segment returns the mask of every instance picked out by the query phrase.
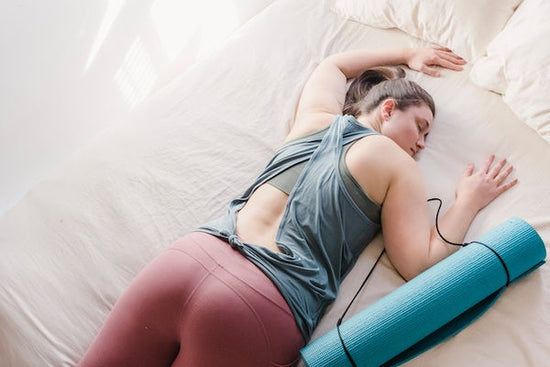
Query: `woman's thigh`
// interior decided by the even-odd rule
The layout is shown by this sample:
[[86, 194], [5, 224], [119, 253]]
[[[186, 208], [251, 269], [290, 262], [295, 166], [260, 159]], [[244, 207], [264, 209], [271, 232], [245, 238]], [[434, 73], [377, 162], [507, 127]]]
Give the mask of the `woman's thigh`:
[[204, 267], [194, 259], [183, 253], [166, 250], [159, 255], [139, 273], [116, 303], [102, 328], [81, 362], [80, 366], [169, 366], [179, 352], [179, 320], [182, 308], [189, 296], [208, 274]]
[[271, 281], [254, 265], [224, 242], [208, 234], [197, 232], [183, 237], [161, 254], [139, 274], [116, 304], [99, 334], [82, 361], [82, 366], [116, 365], [137, 366], [169, 366], [172, 362], [176, 366], [261, 366], [292, 365], [292, 360], [298, 358], [298, 350], [303, 344], [303, 340], [285, 301]]

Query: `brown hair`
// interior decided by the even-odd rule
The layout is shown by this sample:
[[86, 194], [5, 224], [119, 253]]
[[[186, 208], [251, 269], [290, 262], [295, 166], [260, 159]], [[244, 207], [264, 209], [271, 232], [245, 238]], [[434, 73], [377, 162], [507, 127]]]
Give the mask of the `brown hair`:
[[413, 105], [417, 106], [423, 103], [429, 107], [435, 117], [435, 104], [431, 95], [415, 82], [405, 79], [405, 72], [403, 68], [399, 67], [379, 67], [371, 69], [364, 72], [352, 82], [347, 92], [345, 102], [343, 109], [343, 114], [349, 114], [357, 117], [364, 113], [368, 114], [377, 107], [380, 103], [389, 98], [394, 99], [396, 103], [396, 108], [402, 111]]

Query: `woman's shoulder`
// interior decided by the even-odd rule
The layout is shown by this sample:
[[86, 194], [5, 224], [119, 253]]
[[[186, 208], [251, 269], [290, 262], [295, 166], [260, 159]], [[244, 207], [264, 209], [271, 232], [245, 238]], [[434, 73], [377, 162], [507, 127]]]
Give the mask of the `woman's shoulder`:
[[285, 139], [285, 143], [292, 140], [297, 139], [322, 130], [331, 124], [331, 122], [338, 116], [332, 113], [324, 111], [315, 111], [317, 112], [299, 113], [297, 114], [294, 120], [290, 131]]
[[405, 152], [391, 139], [381, 134], [373, 134], [359, 139], [349, 150], [345, 159], [347, 165], [352, 175], [367, 194], [378, 204], [382, 204], [385, 200], [386, 195], [389, 188], [393, 183], [405, 177], [415, 177], [419, 172], [419, 168], [415, 160]]
[[372, 134], [359, 139], [355, 145], [357, 145], [357, 149], [361, 159], [378, 161], [383, 163], [389, 167], [398, 167], [402, 165], [416, 165], [416, 161], [408, 154], [396, 143], [390, 138], [381, 134]]

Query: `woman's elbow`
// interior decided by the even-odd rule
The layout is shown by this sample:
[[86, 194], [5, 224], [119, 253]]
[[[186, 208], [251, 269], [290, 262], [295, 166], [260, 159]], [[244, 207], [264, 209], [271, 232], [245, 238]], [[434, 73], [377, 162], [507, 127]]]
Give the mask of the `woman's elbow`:
[[395, 269], [404, 280], [408, 281], [414, 278], [430, 267], [429, 260], [428, 251], [422, 251], [419, 247], [414, 251], [405, 251], [402, 249], [399, 251], [394, 251], [386, 246], [387, 253], [390, 261]]
[[419, 267], [420, 268], [413, 268], [401, 271], [399, 271], [400, 274], [403, 279], [408, 282], [420, 274], [425, 270], [423, 269]]
[[450, 246], [437, 239], [433, 239], [430, 241], [429, 250], [425, 257], [415, 259], [408, 262], [407, 266], [403, 267], [403, 269], [398, 269], [398, 271], [403, 278], [407, 281], [412, 279], [427, 270], [447, 257], [457, 250], [459, 247]]
[[421, 261], [410, 261], [406, 266], [396, 267], [396, 269], [402, 278], [407, 282], [411, 280], [426, 270], [430, 266]]

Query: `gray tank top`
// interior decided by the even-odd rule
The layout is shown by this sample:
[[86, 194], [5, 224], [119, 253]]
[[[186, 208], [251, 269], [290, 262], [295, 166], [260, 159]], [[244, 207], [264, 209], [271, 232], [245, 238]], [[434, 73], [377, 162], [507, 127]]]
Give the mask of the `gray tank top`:
[[[375, 222], [380, 222], [380, 206], [372, 200], [363, 190], [352, 175], [345, 162], [345, 155], [355, 141], [345, 144], [339, 162], [339, 168], [343, 183], [354, 201], [369, 218]], [[306, 165], [308, 161], [304, 161], [289, 168], [267, 181], [268, 183], [289, 195], [297, 181], [303, 169]], [[309, 139], [313, 137], [319, 137], [320, 141], [329, 129], [327, 128], [306, 136], [294, 140], [288, 143], [292, 143]]]
[[[357, 122], [351, 115], [336, 117], [323, 136], [311, 136], [285, 144], [275, 155], [254, 183], [242, 195], [231, 202], [225, 215], [197, 229], [224, 239], [235, 249], [261, 269], [276, 285], [289, 305], [306, 340], [310, 338], [312, 332], [326, 308], [335, 299], [342, 280], [348, 273], [365, 247], [380, 230], [380, 223], [369, 218], [356, 203], [344, 184], [339, 166], [344, 146], [362, 137], [377, 133]], [[257, 187], [289, 168], [307, 160], [290, 194], [275, 240], [281, 252], [274, 252], [262, 246], [241, 241], [236, 234], [236, 215]]]

